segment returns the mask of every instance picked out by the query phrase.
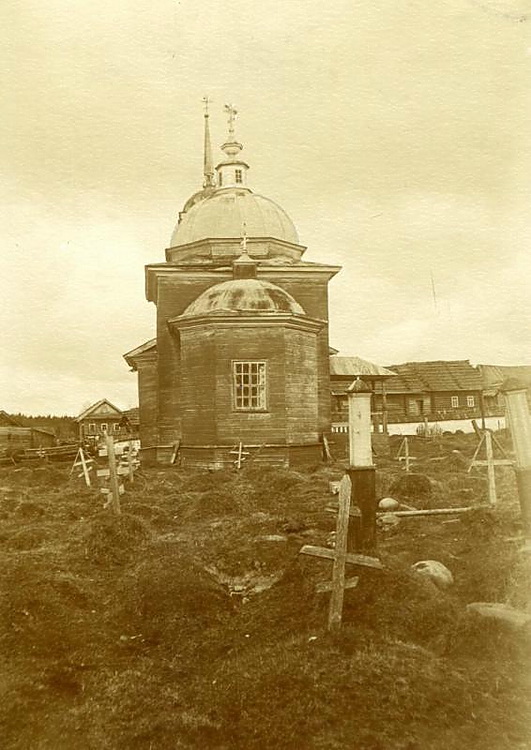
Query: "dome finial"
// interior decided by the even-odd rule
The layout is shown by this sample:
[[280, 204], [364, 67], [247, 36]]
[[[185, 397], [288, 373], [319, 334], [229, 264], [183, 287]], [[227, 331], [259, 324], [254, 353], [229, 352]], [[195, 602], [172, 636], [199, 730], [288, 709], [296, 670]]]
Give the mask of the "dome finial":
[[221, 147], [225, 154], [226, 154], [230, 161], [236, 161], [237, 154], [241, 151], [243, 147], [242, 144], [237, 141], [235, 137], [235, 129], [234, 125], [238, 111], [233, 104], [224, 104], [224, 110], [228, 115], [228, 135], [227, 140]]
[[242, 236], [241, 243], [242, 255], [248, 255], [247, 244], [247, 231], [246, 222], [243, 222], [242, 227]]
[[205, 189], [214, 187], [215, 186], [213, 162], [209, 124], [209, 106], [210, 100], [208, 96], [203, 96], [203, 102], [205, 106], [204, 119], [204, 168], [203, 172], [204, 176], [203, 185]]
[[246, 223], [243, 222], [242, 227], [241, 254], [238, 258], [233, 261], [233, 279], [243, 279], [256, 278], [257, 262], [250, 257], [247, 248], [247, 232]]
[[228, 141], [234, 141], [235, 137], [234, 123], [237, 115], [237, 109], [231, 104], [226, 104], [224, 107], [225, 112], [229, 115], [228, 122], [229, 127], [228, 130]]
[[227, 140], [221, 147], [226, 157], [216, 168], [217, 174], [217, 184], [218, 188], [236, 187], [241, 188], [247, 188], [247, 171], [249, 167], [247, 163], [241, 159], [240, 153], [243, 148], [242, 144], [236, 140], [234, 125], [237, 113], [237, 110], [233, 104], [225, 104], [224, 110], [228, 115], [228, 135]]

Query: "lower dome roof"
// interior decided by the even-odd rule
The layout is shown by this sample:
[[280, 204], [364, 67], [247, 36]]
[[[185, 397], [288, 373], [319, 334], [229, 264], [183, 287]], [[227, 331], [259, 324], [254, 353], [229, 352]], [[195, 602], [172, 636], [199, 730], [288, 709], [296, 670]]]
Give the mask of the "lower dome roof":
[[232, 313], [246, 313], [250, 314], [263, 313], [277, 313], [305, 315], [304, 309], [288, 292], [271, 282], [254, 279], [236, 279], [217, 284], [207, 289], [188, 306], [181, 317], [192, 317], [211, 314]]

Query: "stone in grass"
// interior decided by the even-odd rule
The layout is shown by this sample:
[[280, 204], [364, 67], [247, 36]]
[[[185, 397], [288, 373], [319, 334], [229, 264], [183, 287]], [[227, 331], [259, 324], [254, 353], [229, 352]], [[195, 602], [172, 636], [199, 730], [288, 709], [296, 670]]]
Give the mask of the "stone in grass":
[[388, 531], [395, 528], [400, 524], [400, 520], [397, 516], [392, 513], [386, 513], [377, 518], [377, 525], [384, 531]]
[[531, 612], [522, 611], [502, 603], [482, 602], [475, 602], [467, 605], [467, 611], [472, 612], [486, 619], [494, 620], [502, 624], [515, 629], [520, 629], [527, 625], [531, 622]]
[[385, 511], [390, 511], [397, 510], [400, 505], [398, 501], [391, 497], [385, 497], [380, 500], [378, 506], [380, 510]]
[[450, 570], [439, 561], [431, 560], [423, 560], [412, 565], [411, 569], [414, 573], [430, 579], [438, 588], [445, 589], [453, 584], [453, 576]]

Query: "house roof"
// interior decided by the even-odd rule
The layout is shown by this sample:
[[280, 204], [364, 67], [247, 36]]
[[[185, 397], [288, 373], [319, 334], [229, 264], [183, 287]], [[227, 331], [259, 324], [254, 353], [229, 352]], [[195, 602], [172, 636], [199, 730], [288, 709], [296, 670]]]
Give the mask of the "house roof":
[[478, 365], [484, 388], [498, 389], [504, 381], [513, 378], [519, 381], [526, 387], [531, 387], [531, 366], [527, 365], [513, 366]]
[[382, 379], [384, 378], [395, 377], [395, 373], [381, 366], [368, 361], [356, 356], [338, 356], [334, 355], [329, 357], [331, 376], [348, 376], [353, 378], [358, 377], [368, 377]]
[[123, 414], [131, 423], [138, 423], [139, 421], [139, 407], [135, 407], [124, 411]]
[[0, 410], [0, 423], [8, 426], [23, 427], [22, 423], [15, 418], [10, 415], [4, 410]]
[[397, 373], [398, 378], [390, 382], [388, 392], [412, 392], [463, 391], [482, 391], [482, 380], [479, 370], [471, 365], [468, 360], [458, 360], [456, 361], [442, 361], [412, 362], [390, 366], [389, 369]]
[[55, 432], [54, 432], [50, 430], [39, 427], [29, 426], [31, 430], [31, 431], [46, 434], [55, 437]]
[[[92, 415], [92, 413], [102, 406], [104, 404], [106, 404], [119, 415], [123, 413], [121, 409], [112, 404], [111, 402], [104, 398], [89, 407], [82, 412], [76, 419], [78, 422]], [[103, 414], [98, 416], [104, 417], [113, 416], [112, 414]]]

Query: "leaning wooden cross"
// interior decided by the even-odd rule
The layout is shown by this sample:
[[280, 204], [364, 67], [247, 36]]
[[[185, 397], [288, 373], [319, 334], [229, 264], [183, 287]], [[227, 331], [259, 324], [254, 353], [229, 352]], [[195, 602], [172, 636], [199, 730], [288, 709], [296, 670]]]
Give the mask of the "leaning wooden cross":
[[348, 475], [345, 475], [339, 484], [339, 507], [336, 530], [335, 550], [306, 544], [299, 553], [331, 560], [333, 561], [332, 581], [318, 584], [317, 592], [331, 592], [328, 622], [328, 630], [337, 631], [341, 625], [343, 608], [344, 590], [348, 588], [355, 588], [358, 583], [359, 577], [347, 579], [345, 575], [346, 564], [350, 564], [382, 570], [383, 566], [379, 559], [364, 555], [347, 553], [347, 544], [349, 525], [351, 494], [351, 481]]
[[77, 467], [82, 467], [82, 472], [76, 476], [79, 478], [84, 478], [86, 484], [89, 488], [91, 485], [90, 472], [93, 468], [94, 459], [86, 457], [82, 448], [80, 447], [78, 451], [70, 472], [70, 477]]

